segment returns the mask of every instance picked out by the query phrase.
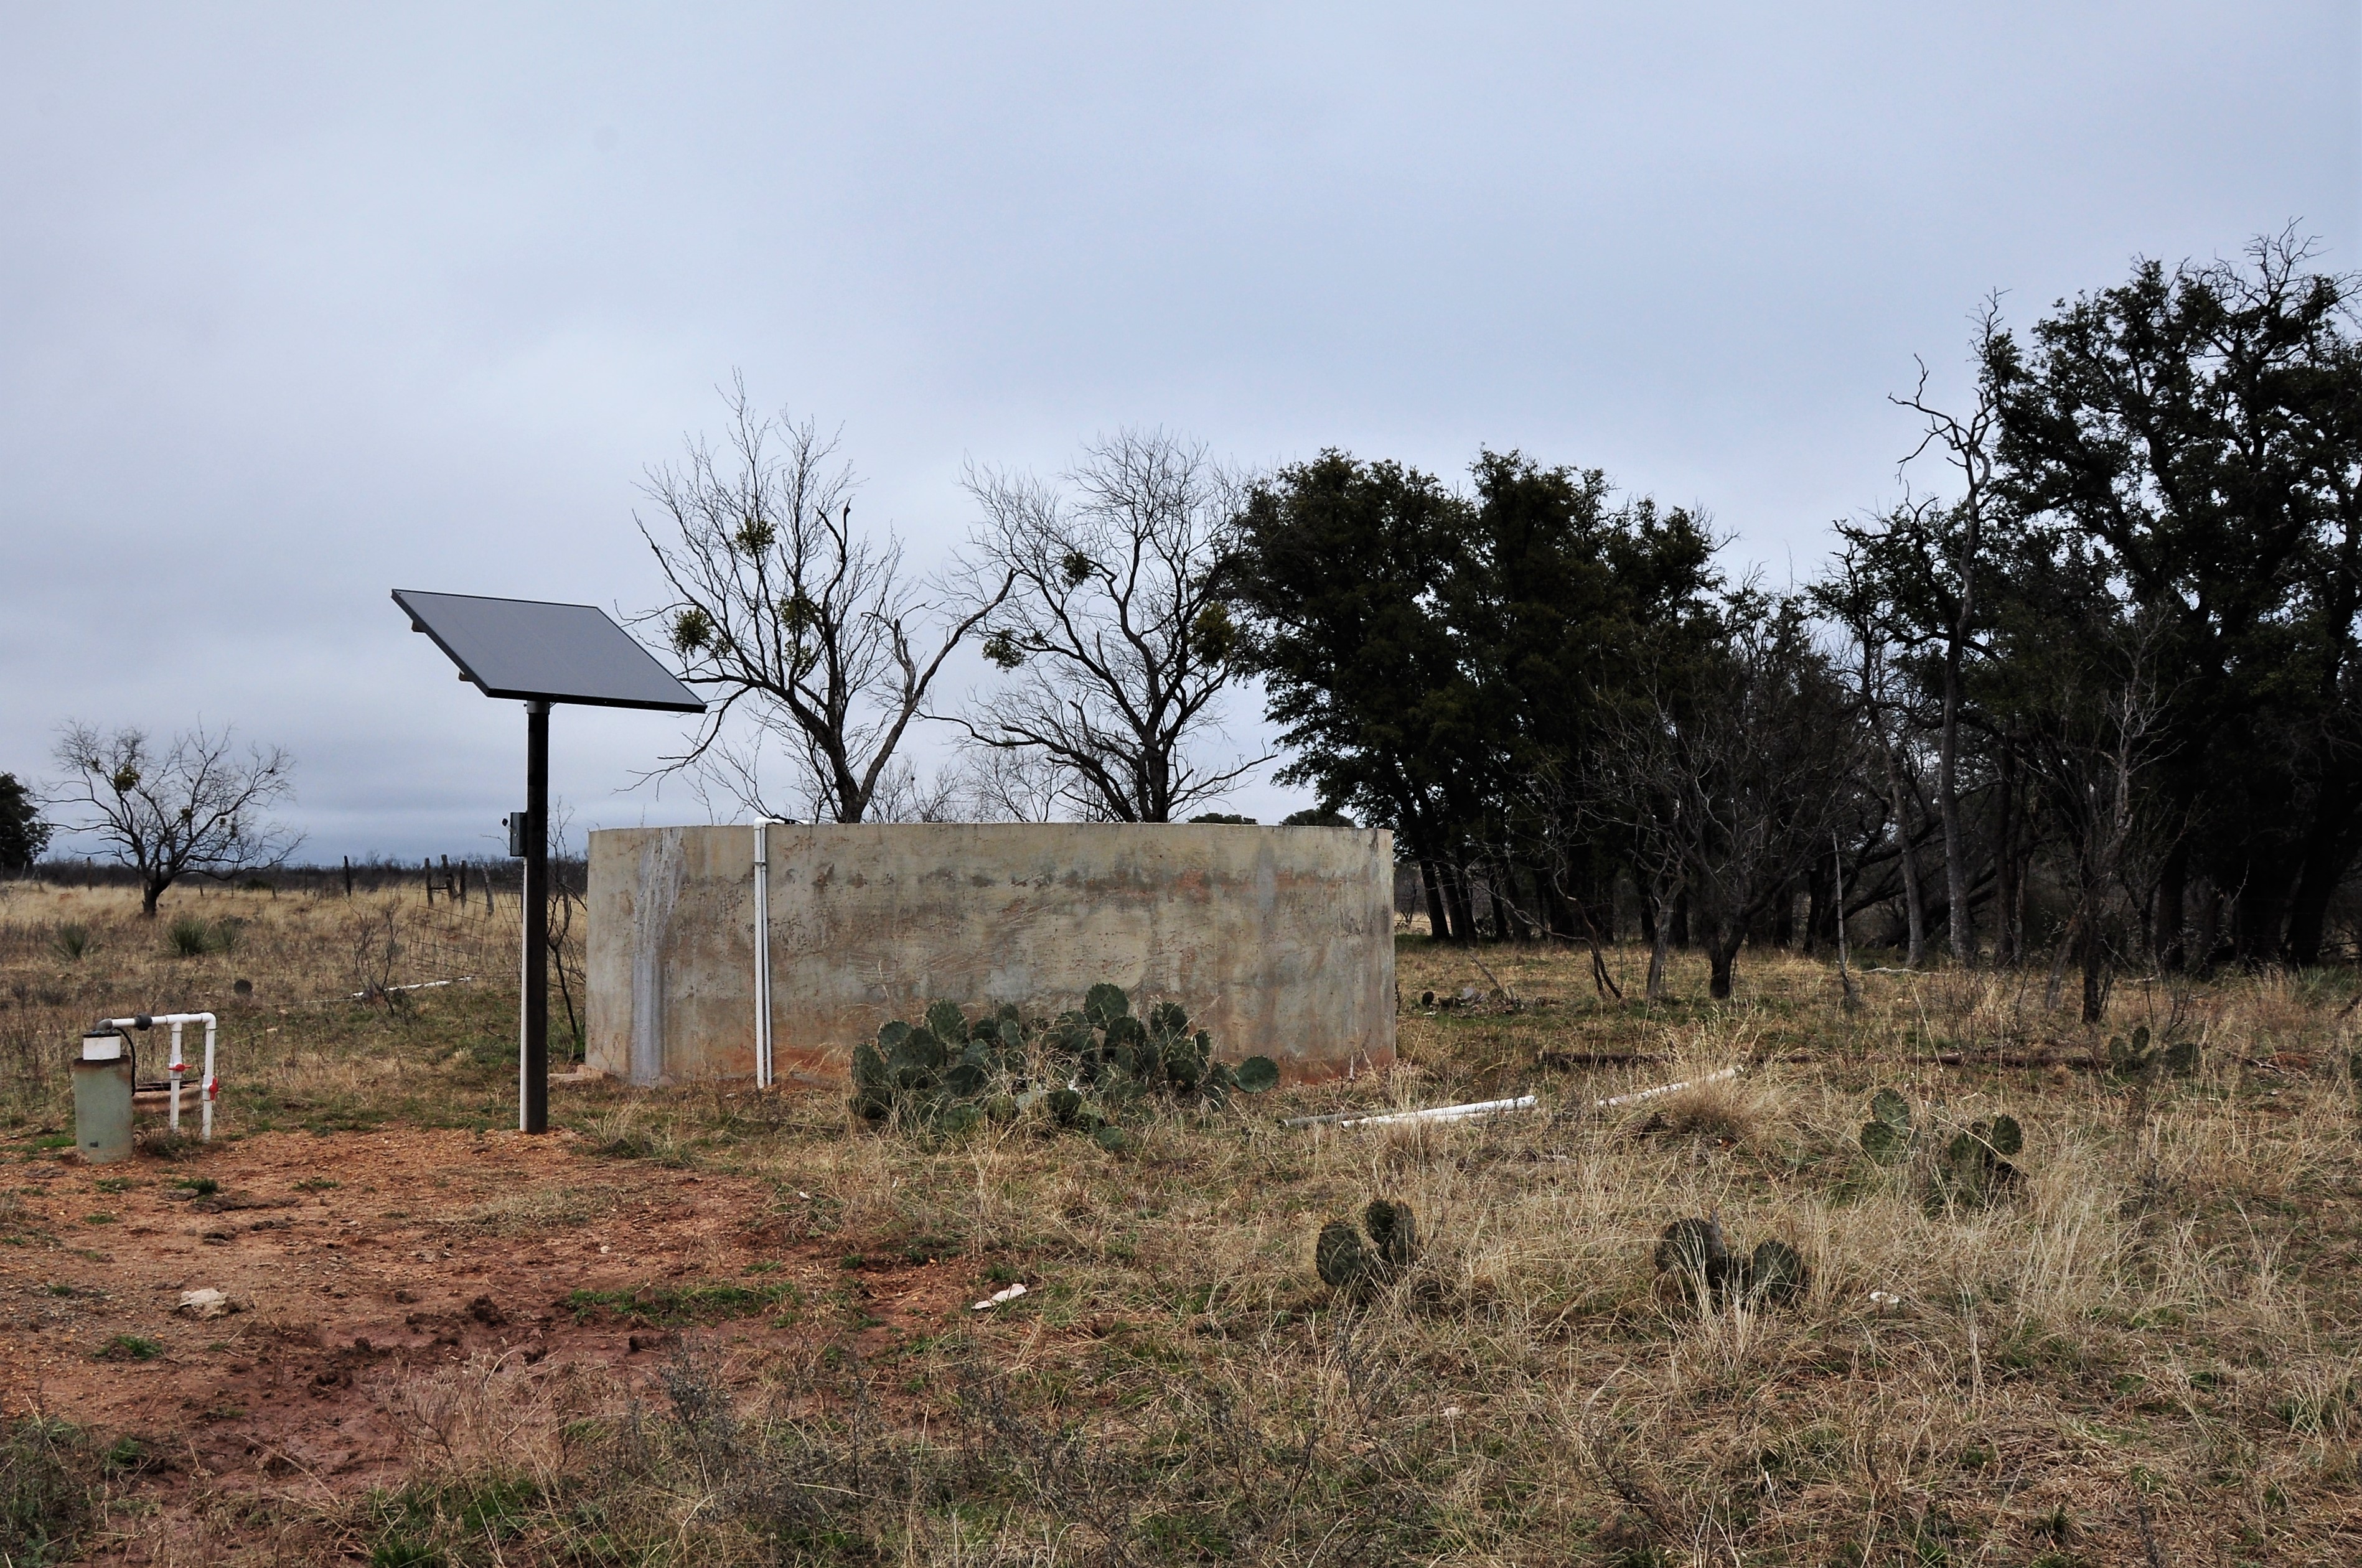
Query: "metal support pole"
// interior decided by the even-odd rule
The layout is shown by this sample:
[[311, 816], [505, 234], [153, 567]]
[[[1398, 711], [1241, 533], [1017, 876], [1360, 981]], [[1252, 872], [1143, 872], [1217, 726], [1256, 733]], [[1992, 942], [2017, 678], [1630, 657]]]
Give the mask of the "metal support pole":
[[547, 1132], [547, 970], [548, 702], [535, 699], [526, 704], [528, 721], [525, 849], [520, 1107], [520, 1128], [527, 1135]]

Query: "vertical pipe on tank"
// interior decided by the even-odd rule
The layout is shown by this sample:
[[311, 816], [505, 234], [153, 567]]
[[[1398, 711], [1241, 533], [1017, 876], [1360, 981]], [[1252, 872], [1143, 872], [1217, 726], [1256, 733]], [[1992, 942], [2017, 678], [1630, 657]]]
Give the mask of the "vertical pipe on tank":
[[767, 830], [772, 819], [759, 819], [755, 825], [754, 888], [755, 1076], [757, 1089], [768, 1089], [773, 1083], [770, 927], [768, 896]]

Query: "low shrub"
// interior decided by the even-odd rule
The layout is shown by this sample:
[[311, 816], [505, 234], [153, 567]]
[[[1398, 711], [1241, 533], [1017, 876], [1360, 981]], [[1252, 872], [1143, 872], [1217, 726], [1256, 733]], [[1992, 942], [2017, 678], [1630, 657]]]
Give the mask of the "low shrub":
[[211, 921], [196, 916], [182, 916], [173, 918], [168, 928], [168, 940], [174, 954], [184, 959], [236, 951], [241, 938], [241, 923], [232, 917]]
[[68, 1424], [33, 1413], [0, 1428], [0, 1562], [28, 1567], [70, 1561], [94, 1512], [97, 1464], [83, 1432]]

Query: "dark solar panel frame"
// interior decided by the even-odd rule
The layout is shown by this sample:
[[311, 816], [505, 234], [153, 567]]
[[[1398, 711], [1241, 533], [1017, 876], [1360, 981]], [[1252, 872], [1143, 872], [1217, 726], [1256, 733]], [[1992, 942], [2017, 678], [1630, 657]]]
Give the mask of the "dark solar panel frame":
[[593, 606], [396, 589], [392, 596], [419, 630], [430, 636], [466, 677], [488, 696], [701, 714], [706, 706], [604, 612]]

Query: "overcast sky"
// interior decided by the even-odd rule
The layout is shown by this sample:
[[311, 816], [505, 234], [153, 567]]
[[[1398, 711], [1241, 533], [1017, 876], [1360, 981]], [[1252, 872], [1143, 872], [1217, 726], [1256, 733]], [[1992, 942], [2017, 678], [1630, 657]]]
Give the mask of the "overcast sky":
[[[1341, 447], [1460, 477], [1481, 444], [1606, 470], [1622, 488], [1705, 509], [1776, 581], [1817, 570], [1831, 521], [1892, 499], [1914, 426], [1886, 402], [1927, 356], [1942, 395], [1958, 394], [1970, 312], [1995, 288], [2019, 326], [2057, 298], [2120, 281], [2136, 256], [2207, 259], [2293, 223], [2335, 270], [2362, 269], [2362, 6], [2342, 4], [1295, 7], [292, 6], [0, 4], [0, 769], [44, 777], [59, 724], [225, 725], [295, 752], [305, 856], [485, 852], [522, 793], [523, 714], [466, 687], [387, 599], [394, 586], [585, 601], [635, 612], [657, 601], [633, 517], [645, 469], [721, 421], [717, 386], [741, 368], [755, 397], [837, 426], [863, 483], [855, 516], [896, 528], [932, 565], [966, 532], [964, 460], [1055, 471], [1096, 432], [1162, 424], [1254, 466]], [[588, 826], [706, 819], [691, 794], [630, 785], [679, 736], [668, 717], [562, 708], [553, 720], [555, 786]], [[1240, 790], [1234, 806], [1271, 820], [1302, 801], [1266, 784]], [[1263, 735], [1250, 699], [1233, 706], [1234, 740]]]

